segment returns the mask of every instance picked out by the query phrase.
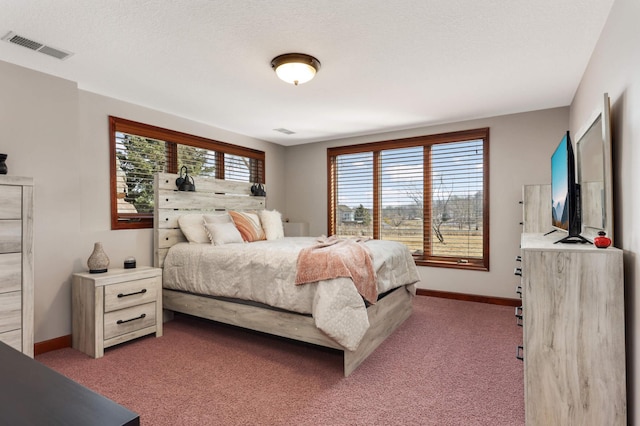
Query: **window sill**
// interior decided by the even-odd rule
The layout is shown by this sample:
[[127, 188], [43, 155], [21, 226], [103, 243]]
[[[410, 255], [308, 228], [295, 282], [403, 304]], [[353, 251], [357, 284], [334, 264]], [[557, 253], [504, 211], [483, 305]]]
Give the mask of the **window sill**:
[[424, 259], [419, 256], [414, 256], [414, 261], [417, 266], [436, 267], [448, 268], [457, 269], [468, 270], [485, 271], [489, 271], [489, 267], [479, 262], [461, 262], [457, 260], [446, 260]]
[[117, 219], [116, 223], [112, 223], [111, 230], [128, 229], [144, 229], [153, 228], [153, 218], [148, 216], [144, 217], [122, 217], [122, 216]]

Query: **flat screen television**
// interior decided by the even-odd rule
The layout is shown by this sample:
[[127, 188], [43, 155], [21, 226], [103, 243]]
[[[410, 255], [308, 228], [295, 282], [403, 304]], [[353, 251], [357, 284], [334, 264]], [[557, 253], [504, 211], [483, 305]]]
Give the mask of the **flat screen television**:
[[566, 231], [569, 234], [555, 243], [586, 243], [590, 242], [581, 236], [580, 193], [580, 187], [576, 180], [576, 175], [575, 158], [569, 132], [567, 131], [562, 138], [551, 158], [551, 203], [552, 227], [556, 230]]

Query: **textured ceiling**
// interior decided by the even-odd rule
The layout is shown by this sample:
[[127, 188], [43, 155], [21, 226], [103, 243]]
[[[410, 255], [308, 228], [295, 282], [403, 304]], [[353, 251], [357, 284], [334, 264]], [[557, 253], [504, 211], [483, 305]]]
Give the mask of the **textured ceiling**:
[[[10, 32], [75, 54], [64, 61], [5, 42], [0, 42], [0, 59], [77, 82], [81, 89], [120, 99], [260, 139], [288, 145], [569, 105], [608, 15], [614, 0], [340, 0], [81, 0], [0, 0], [0, 37]], [[296, 87], [280, 81], [270, 67], [271, 58], [287, 52], [303, 52], [317, 57], [323, 65], [313, 81]], [[292, 136], [276, 132], [277, 128], [290, 129]]]

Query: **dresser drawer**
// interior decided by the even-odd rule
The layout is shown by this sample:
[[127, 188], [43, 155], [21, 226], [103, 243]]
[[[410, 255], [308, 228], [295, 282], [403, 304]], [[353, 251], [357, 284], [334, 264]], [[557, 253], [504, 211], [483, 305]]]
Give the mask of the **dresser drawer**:
[[5, 219], [20, 219], [22, 215], [22, 187], [16, 186], [2, 185], [0, 188], [0, 220]]
[[16, 330], [8, 331], [9, 332], [0, 333], [0, 341], [6, 344], [19, 351], [22, 351], [22, 332], [21, 328]]
[[22, 224], [22, 220], [0, 220], [0, 253], [10, 253], [21, 252], [22, 246], [22, 235], [21, 237]]
[[152, 302], [145, 304], [131, 307], [105, 314], [104, 319], [104, 339], [106, 340], [138, 330], [156, 325], [156, 303]]
[[0, 294], [0, 334], [9, 331], [16, 330], [21, 328], [21, 292], [19, 291]]
[[21, 253], [6, 253], [4, 254], [0, 254], [0, 293], [4, 293], [14, 291], [21, 291], [22, 263], [22, 257]]
[[159, 278], [148, 278], [116, 284], [112, 284], [104, 287], [104, 311], [108, 312], [155, 301], [157, 297], [158, 288], [160, 284]]

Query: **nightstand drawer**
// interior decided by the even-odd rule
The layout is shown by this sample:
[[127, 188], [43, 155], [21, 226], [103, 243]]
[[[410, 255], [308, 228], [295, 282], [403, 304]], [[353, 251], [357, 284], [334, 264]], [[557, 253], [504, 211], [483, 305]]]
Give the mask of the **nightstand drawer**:
[[159, 285], [159, 278], [147, 278], [138, 280], [126, 282], [119, 284], [112, 284], [104, 287], [104, 311], [108, 312], [125, 308], [155, 301], [157, 297], [157, 293]]
[[138, 330], [156, 325], [156, 303], [152, 302], [146, 304], [127, 308], [120, 310], [104, 314], [104, 339], [106, 340]]
[[0, 294], [0, 333], [13, 330], [20, 329], [21, 327], [21, 291], [15, 291], [13, 292]]

